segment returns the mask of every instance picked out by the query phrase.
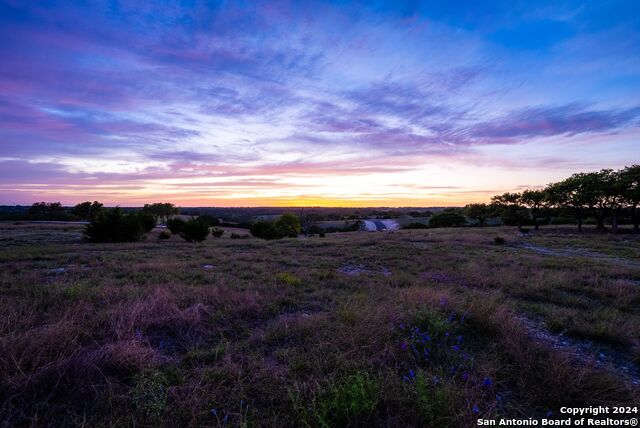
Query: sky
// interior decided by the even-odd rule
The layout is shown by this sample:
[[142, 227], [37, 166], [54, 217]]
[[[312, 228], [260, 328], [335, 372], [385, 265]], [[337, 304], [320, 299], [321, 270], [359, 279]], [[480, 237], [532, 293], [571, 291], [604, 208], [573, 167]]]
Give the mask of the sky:
[[640, 162], [640, 3], [636, 1], [363, 1], [64, 1], [0, 1], [0, 204], [29, 204], [36, 201], [60, 201], [67, 205], [94, 199], [109, 205], [135, 206], [164, 200], [183, 206], [449, 206], [488, 201], [493, 194], [543, 186], [576, 172], [619, 167]]

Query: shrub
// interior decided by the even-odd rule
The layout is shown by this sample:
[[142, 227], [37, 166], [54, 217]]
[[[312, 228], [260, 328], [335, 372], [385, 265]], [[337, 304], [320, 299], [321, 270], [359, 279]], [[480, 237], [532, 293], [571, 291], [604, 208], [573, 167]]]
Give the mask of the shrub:
[[170, 233], [166, 231], [162, 231], [159, 235], [158, 238], [162, 240], [170, 239], [171, 235]]
[[429, 227], [426, 224], [417, 222], [413, 222], [403, 227], [403, 229], [425, 229]]
[[178, 234], [181, 230], [181, 229], [185, 222], [182, 218], [178, 217], [175, 217], [171, 218], [166, 221], [166, 225], [170, 232], [174, 234]]
[[212, 236], [218, 238], [222, 236], [224, 232], [224, 230], [220, 228], [214, 227], [211, 231]]
[[505, 243], [505, 239], [499, 236], [498, 236], [494, 238], [494, 244], [499, 245], [503, 245]]
[[275, 221], [274, 225], [278, 232], [282, 237], [297, 237], [301, 230], [300, 220], [296, 215], [289, 213], [285, 213], [279, 218]]
[[273, 224], [275, 223], [260, 220], [256, 222], [252, 225], [250, 229], [250, 233], [254, 236], [259, 238], [269, 240], [282, 238], [281, 237]]
[[205, 215], [201, 215], [197, 217], [197, 220], [202, 222], [208, 225], [208, 227], [215, 227], [220, 225], [220, 223], [219, 219], [213, 216], [206, 214]]
[[209, 234], [209, 225], [196, 219], [192, 219], [185, 222], [180, 231], [179, 234], [182, 238], [189, 242], [197, 242], [204, 241]]
[[445, 227], [454, 227], [463, 225], [467, 222], [463, 216], [453, 212], [442, 212], [433, 215], [430, 220], [429, 226], [434, 228]]
[[251, 234], [256, 237], [268, 240], [279, 239], [286, 237], [297, 237], [301, 230], [300, 221], [298, 217], [289, 213], [287, 213], [282, 215], [279, 219], [274, 222], [270, 222], [261, 220], [254, 223], [253, 224], [250, 229]]
[[231, 232], [230, 238], [233, 239], [248, 239], [249, 236], [245, 234], [241, 235], [242, 234], [232, 233]]
[[87, 239], [92, 242], [132, 242], [140, 240], [145, 232], [145, 228], [142, 223], [140, 216], [132, 213], [125, 215], [118, 207], [101, 213], [87, 225], [84, 234]]
[[141, 211], [136, 214], [144, 231], [148, 232], [154, 229], [156, 225], [156, 220], [154, 216], [147, 212]]

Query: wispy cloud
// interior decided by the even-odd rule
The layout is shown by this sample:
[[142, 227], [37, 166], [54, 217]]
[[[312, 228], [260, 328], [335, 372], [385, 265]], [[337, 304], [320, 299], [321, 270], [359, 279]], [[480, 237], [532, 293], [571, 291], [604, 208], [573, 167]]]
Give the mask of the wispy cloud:
[[[26, 201], [45, 197], [79, 200], [97, 194], [113, 202], [121, 200], [141, 202], [166, 195], [186, 202], [249, 201], [318, 201], [324, 197], [340, 201], [365, 196], [372, 201], [410, 201], [428, 204], [465, 195], [476, 200], [490, 190], [515, 187], [524, 167], [516, 159], [529, 147], [544, 139], [547, 152], [536, 153], [534, 162], [549, 173], [526, 180], [536, 185], [604, 158], [597, 153], [618, 149], [633, 158], [628, 134], [639, 127], [640, 72], [639, 19], [626, 2], [608, 1], [575, 8], [549, 1], [526, 7], [506, 1], [483, 5], [452, 5], [448, 2], [260, 2], [249, 4], [226, 2], [97, 2], [1, 2], [0, 12], [0, 157], [0, 202]], [[561, 149], [577, 140], [582, 137], [585, 155], [579, 161]], [[504, 168], [518, 176], [511, 181], [498, 173], [493, 180], [472, 180], [474, 175], [488, 176]], [[437, 187], [437, 198], [424, 196]]]

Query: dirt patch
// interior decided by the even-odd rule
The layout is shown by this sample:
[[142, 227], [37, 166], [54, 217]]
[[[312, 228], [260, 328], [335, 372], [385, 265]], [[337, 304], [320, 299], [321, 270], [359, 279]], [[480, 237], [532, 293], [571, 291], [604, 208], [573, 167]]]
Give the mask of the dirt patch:
[[606, 262], [610, 262], [635, 267], [640, 267], [640, 262], [638, 262], [624, 258], [596, 252], [582, 248], [569, 247], [561, 248], [552, 248], [540, 246], [525, 242], [518, 245], [516, 248], [521, 248], [541, 254], [545, 255], [561, 257], [583, 257], [600, 260]]
[[337, 272], [350, 276], [357, 276], [361, 274], [381, 274], [385, 276], [391, 275], [391, 271], [385, 267], [375, 268], [369, 267], [363, 264], [345, 264], [337, 269]]
[[597, 367], [610, 371], [628, 383], [635, 386], [640, 386], [640, 371], [636, 365], [632, 362], [622, 353], [611, 348], [597, 345], [590, 341], [584, 340], [578, 340], [564, 336], [563, 334], [555, 334], [547, 330], [542, 323], [531, 319], [521, 315], [517, 317], [524, 325], [532, 338], [539, 342], [545, 343], [555, 350], [560, 350], [568, 354], [576, 361], [584, 364], [594, 362]]

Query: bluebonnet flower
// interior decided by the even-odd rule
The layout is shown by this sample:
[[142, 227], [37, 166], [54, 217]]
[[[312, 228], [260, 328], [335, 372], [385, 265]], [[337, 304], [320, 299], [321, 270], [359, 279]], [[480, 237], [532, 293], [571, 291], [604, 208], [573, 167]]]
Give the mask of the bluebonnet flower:
[[449, 337], [450, 334], [447, 330], [444, 334], [445, 337]]
[[228, 419], [228, 415], [225, 415], [223, 419], [223, 424], [226, 425]]
[[217, 417], [217, 409], [213, 408], [211, 410], [211, 414], [215, 417]]
[[451, 323], [455, 318], [455, 314], [450, 314], [448, 318], [448, 322]]
[[501, 394], [496, 394], [495, 398], [496, 398], [497, 401], [502, 401], [503, 396], [502, 398]]
[[465, 371], [462, 375], [462, 379], [465, 381], [467, 381], [469, 377], [469, 374], [466, 372]]
[[460, 336], [457, 336], [456, 341], [459, 345], [461, 343], [463, 339], [461, 335], [459, 335]]
[[553, 411], [549, 410], [548, 412], [547, 410], [546, 417], [551, 417], [553, 415]]
[[415, 377], [415, 373], [414, 371], [410, 369], [409, 372], [409, 378], [414, 379]]
[[476, 405], [474, 405], [472, 409], [473, 413], [478, 414], [480, 413], [480, 410], [478, 406]]
[[440, 298], [439, 303], [442, 307], [443, 306], [447, 304], [447, 299], [442, 297], [443, 298]]
[[242, 398], [240, 401], [240, 405], [241, 409], [243, 407], [245, 402], [244, 401]]
[[452, 349], [457, 352], [458, 351], [460, 351], [460, 346], [458, 345], [454, 345], [453, 344]]
[[483, 386], [487, 387], [491, 387], [493, 383], [491, 379], [487, 377], [483, 381]]
[[404, 330], [405, 326], [404, 323], [400, 323], [399, 326], [400, 329]]
[[408, 344], [406, 342], [402, 342], [401, 347], [402, 350], [405, 351], [408, 349]]

